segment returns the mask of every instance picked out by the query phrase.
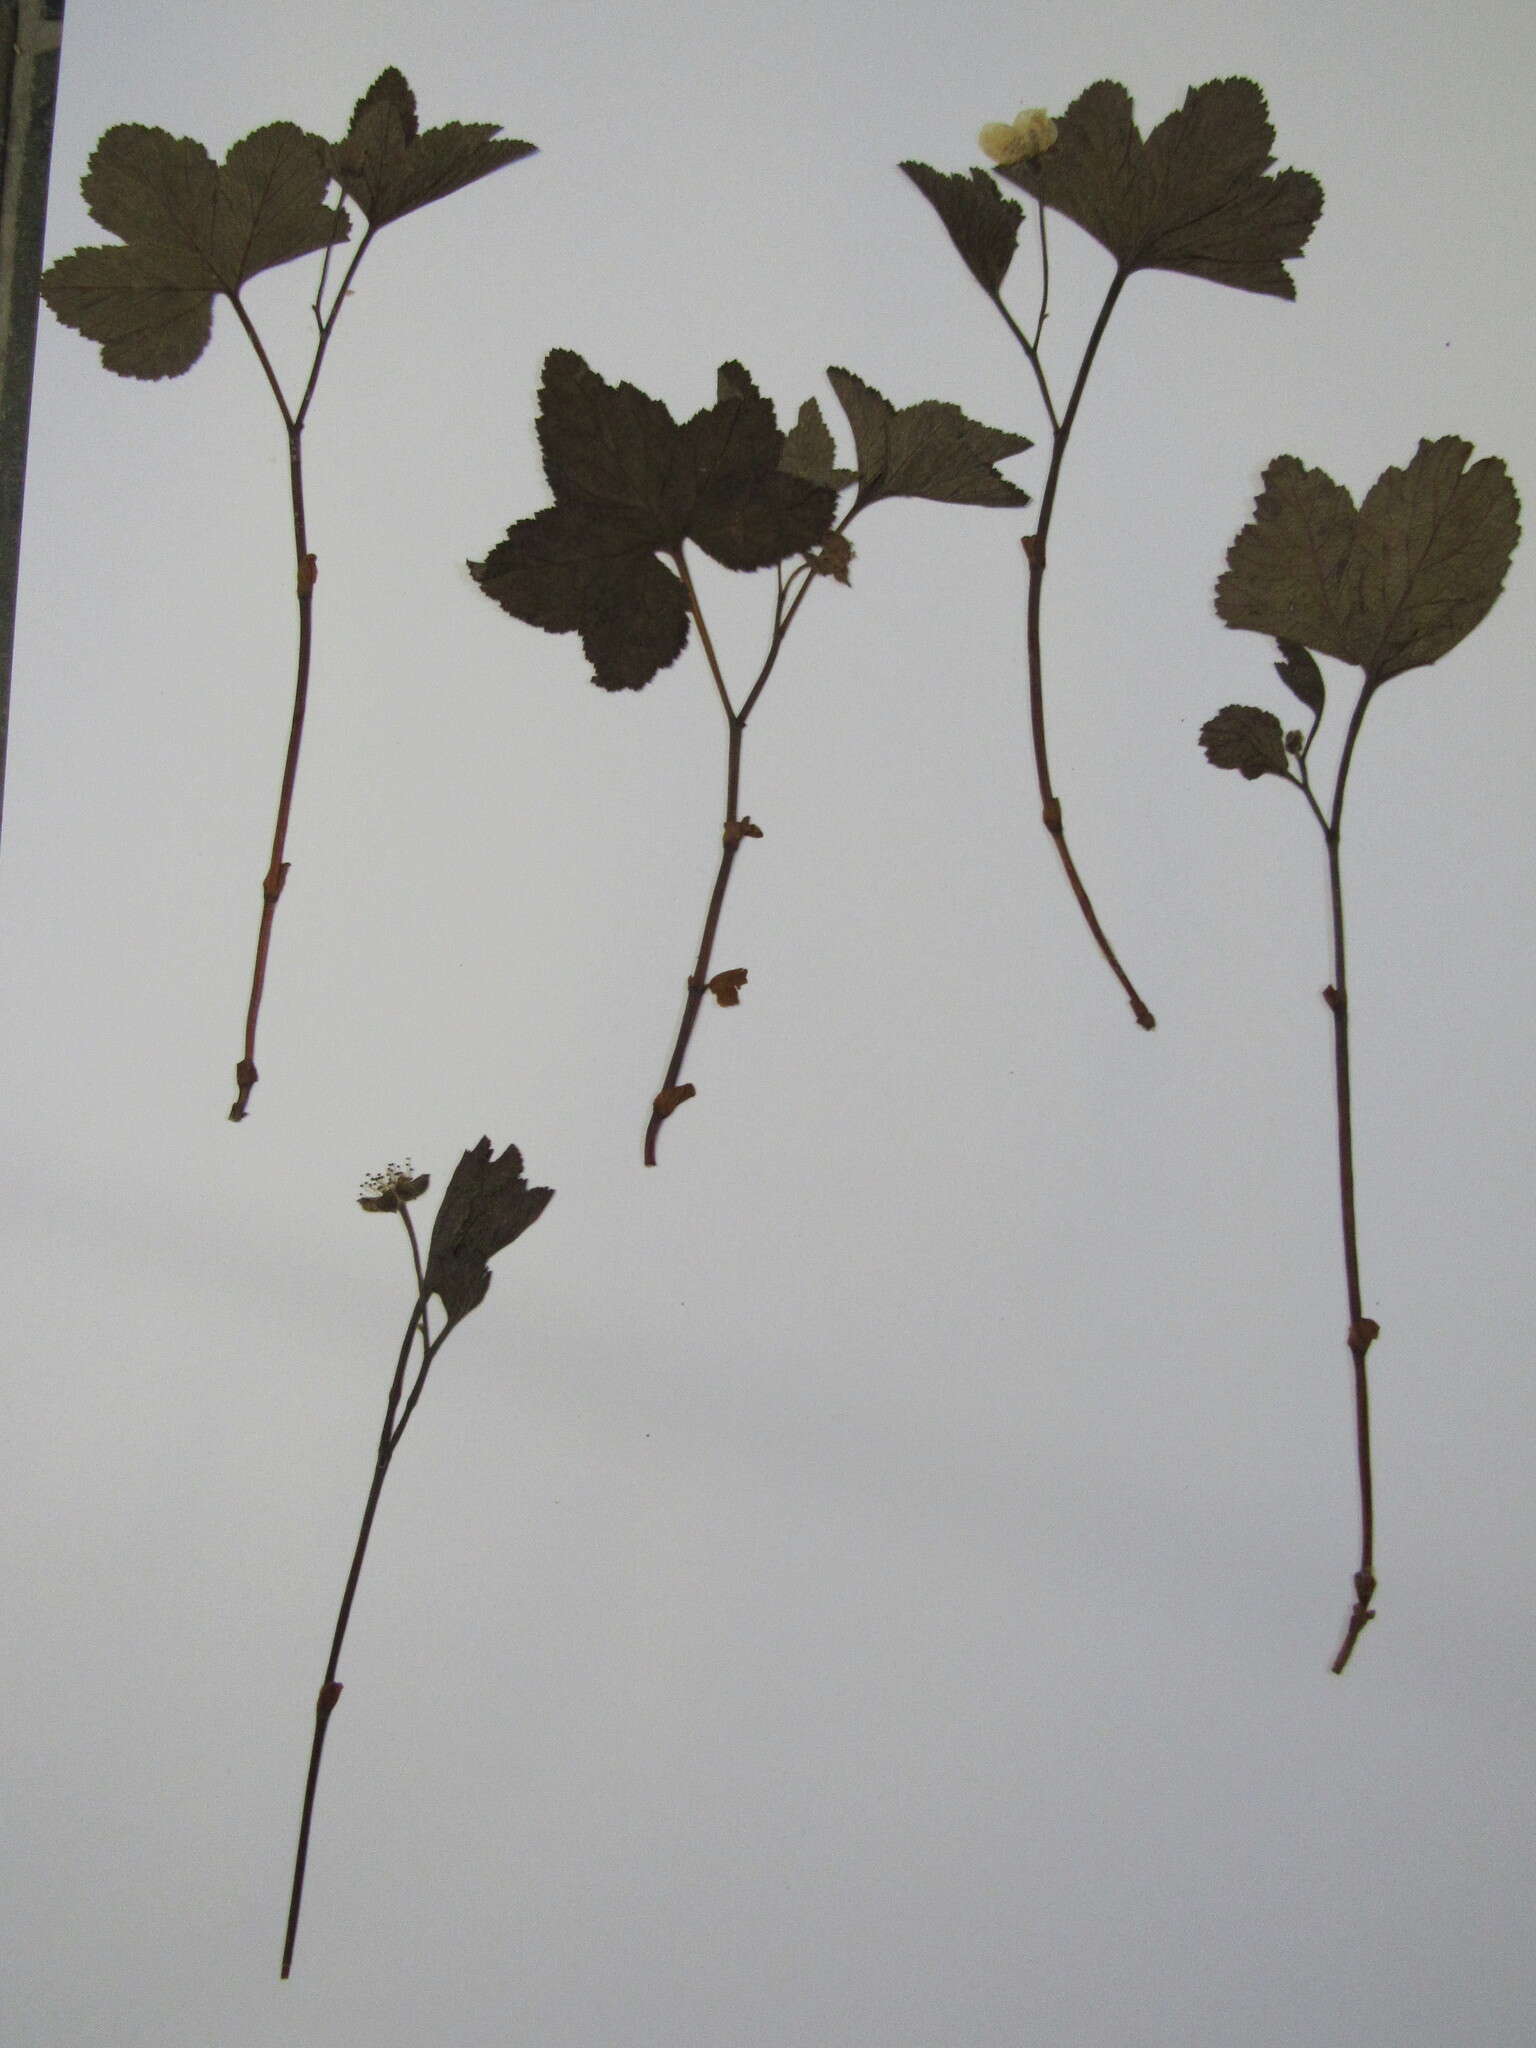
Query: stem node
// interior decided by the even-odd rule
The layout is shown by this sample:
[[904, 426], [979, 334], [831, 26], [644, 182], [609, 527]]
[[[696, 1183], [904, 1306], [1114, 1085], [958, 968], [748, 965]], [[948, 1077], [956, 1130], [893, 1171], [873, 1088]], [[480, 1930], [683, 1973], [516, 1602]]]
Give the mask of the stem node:
[[238, 1095], [229, 1112], [229, 1121], [242, 1121], [246, 1115], [250, 1095], [259, 1078], [255, 1063], [247, 1057], [237, 1063], [235, 1073]]
[[1356, 1642], [1368, 1623], [1375, 1618], [1375, 1610], [1369, 1605], [1378, 1584], [1370, 1569], [1363, 1569], [1354, 1575], [1353, 1581], [1356, 1598], [1340, 1649], [1331, 1667], [1332, 1675], [1341, 1675], [1348, 1663]]

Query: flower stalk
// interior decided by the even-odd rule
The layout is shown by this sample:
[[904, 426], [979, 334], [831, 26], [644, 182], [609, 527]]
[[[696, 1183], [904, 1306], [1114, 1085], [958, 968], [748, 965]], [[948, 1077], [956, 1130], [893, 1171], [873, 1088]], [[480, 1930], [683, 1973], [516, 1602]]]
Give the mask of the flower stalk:
[[[536, 1221], [552, 1198], [552, 1189], [528, 1187], [516, 1146], [494, 1159], [488, 1138], [463, 1155], [439, 1207], [425, 1265], [408, 1207], [429, 1185], [428, 1175], [413, 1176], [409, 1163], [393, 1163], [367, 1180], [358, 1205], [369, 1213], [399, 1213], [409, 1243], [416, 1293], [397, 1356], [376, 1448], [372, 1476], [333, 1631], [327, 1663], [317, 1696], [283, 1945], [281, 1978], [290, 1977], [297, 1938], [321, 1765], [331, 1718], [343, 1692], [339, 1664], [375, 1519], [387, 1474], [423, 1391], [436, 1356], [457, 1324], [483, 1300], [490, 1283], [488, 1260]], [[429, 1298], [438, 1296], [444, 1320], [434, 1332], [429, 1317]], [[409, 1363], [419, 1338], [420, 1356], [412, 1377]]]
[[[1272, 134], [1263, 95], [1251, 80], [1232, 77], [1189, 89], [1183, 105], [1143, 139], [1125, 87], [1103, 79], [1080, 94], [1058, 121], [1042, 108], [1025, 109], [1010, 123], [988, 122], [977, 139], [999, 179], [1035, 200], [1039, 224], [1039, 301], [1032, 336], [1003, 300], [1002, 290], [1017, 250], [1024, 210], [980, 170], [952, 175], [909, 161], [900, 166], [937, 212], [959, 255], [1026, 359], [1050, 427], [1050, 460], [1035, 531], [1022, 539], [1027, 565], [1026, 637], [1031, 732], [1042, 819], [1089, 932], [1144, 1030], [1155, 1029], [1155, 1018], [1111, 944], [1070, 849], [1047, 749], [1042, 625], [1051, 529], [1066, 452], [1095, 360], [1126, 283], [1140, 270], [1165, 269], [1287, 299], [1295, 294], [1284, 260], [1300, 254], [1322, 207], [1322, 188], [1308, 174], [1289, 170], [1270, 176]], [[1107, 249], [1116, 265], [1077, 368], [1066, 406], [1057, 406], [1041, 351], [1051, 290], [1046, 211], [1070, 218]]]

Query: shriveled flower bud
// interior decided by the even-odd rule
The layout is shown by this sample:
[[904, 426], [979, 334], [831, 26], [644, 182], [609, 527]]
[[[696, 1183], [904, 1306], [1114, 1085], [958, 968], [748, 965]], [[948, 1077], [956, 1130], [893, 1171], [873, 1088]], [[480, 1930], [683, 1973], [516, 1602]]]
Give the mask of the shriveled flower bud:
[[394, 1213], [425, 1191], [429, 1184], [429, 1175], [411, 1176], [411, 1161], [391, 1163], [381, 1172], [368, 1176], [362, 1184], [364, 1192], [358, 1199], [361, 1207], [370, 1212]]
[[983, 154], [1002, 167], [1037, 157], [1053, 146], [1057, 138], [1057, 126], [1046, 109], [1035, 108], [1021, 111], [1012, 123], [991, 122], [984, 125], [977, 137]]
[[845, 586], [849, 584], [849, 567], [855, 551], [845, 534], [835, 533], [829, 535], [820, 548], [808, 557], [812, 574], [832, 577]]

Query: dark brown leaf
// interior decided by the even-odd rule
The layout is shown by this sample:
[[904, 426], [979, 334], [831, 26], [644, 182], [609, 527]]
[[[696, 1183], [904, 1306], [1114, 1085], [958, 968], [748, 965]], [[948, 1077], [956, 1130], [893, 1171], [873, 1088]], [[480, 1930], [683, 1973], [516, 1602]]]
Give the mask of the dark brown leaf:
[[493, 1159], [490, 1139], [484, 1136], [474, 1148], [463, 1153], [442, 1198], [433, 1227], [425, 1272], [425, 1293], [437, 1293], [451, 1324], [477, 1307], [490, 1286], [489, 1260], [535, 1223], [553, 1197], [553, 1189], [529, 1187], [524, 1177], [522, 1156], [514, 1145]]
[[1228, 77], [1188, 89], [1183, 107], [1167, 117], [1143, 142], [1134, 122], [1131, 97], [1121, 84], [1101, 80], [1082, 93], [1059, 120], [1056, 143], [1042, 154], [998, 169], [997, 175], [1078, 223], [1113, 253], [1123, 272], [1159, 267], [1262, 293], [1294, 299], [1295, 286], [1283, 263], [1301, 254], [1321, 212], [1323, 193], [1315, 177], [1292, 169], [1269, 175], [1273, 134], [1263, 94], [1250, 79]]
[[738, 363], [721, 366], [716, 403], [679, 427], [666, 406], [626, 382], [611, 386], [573, 351], [555, 350], [546, 358], [537, 431], [555, 504], [513, 526], [485, 561], [468, 565], [483, 589], [514, 616], [553, 632], [579, 631], [600, 687], [639, 689], [681, 652], [689, 632], [687, 600], [681, 581], [657, 556], [675, 554], [689, 538], [729, 569], [755, 569], [807, 550], [826, 534], [836, 506], [833, 491], [781, 468], [784, 443], [770, 404]]
[[1003, 197], [990, 177], [977, 168], [965, 173], [941, 173], [919, 162], [905, 161], [899, 166], [933, 206], [962, 259], [983, 289], [995, 298], [1005, 278], [1015, 252], [1023, 212], [1016, 202]]
[[1026, 505], [1029, 495], [995, 470], [994, 464], [1033, 445], [1027, 438], [991, 428], [968, 418], [955, 404], [928, 400], [898, 410], [880, 393], [848, 370], [832, 367], [827, 374], [849, 420], [854, 439], [859, 479], [858, 501], [861, 506], [894, 496], [920, 497], [949, 503], [999, 507]]
[[484, 560], [467, 565], [481, 589], [514, 617], [552, 632], [579, 632], [597, 686], [610, 690], [641, 688], [682, 653], [690, 631], [686, 595], [678, 578], [648, 547], [629, 538], [622, 523], [597, 506], [576, 501], [555, 504], [514, 525]]
[[81, 188], [93, 218], [123, 243], [82, 248], [54, 262], [42, 280], [42, 296], [60, 320], [102, 345], [103, 365], [118, 374], [149, 380], [182, 374], [196, 362], [210, 338], [214, 295], [234, 296], [257, 273], [348, 238], [346, 216], [323, 203], [330, 180], [325, 142], [281, 121], [259, 129], [232, 146], [220, 168], [197, 141], [131, 123], [108, 129], [93, 154]]
[[1275, 665], [1277, 675], [1293, 693], [1316, 718], [1320, 717], [1325, 707], [1325, 685], [1316, 661], [1309, 650], [1298, 642], [1280, 639], [1277, 643], [1282, 658]]
[[836, 468], [834, 442], [817, 402], [812, 397], [801, 404], [795, 425], [785, 437], [779, 465], [785, 472], [837, 492], [857, 480], [857, 471]]
[[695, 415], [681, 428], [681, 451], [691, 490], [685, 534], [728, 569], [749, 570], [769, 566], [813, 546], [827, 531], [836, 508], [832, 492], [823, 485], [787, 471], [782, 462], [786, 439], [778, 429], [772, 404], [760, 394], [742, 366], [730, 362], [719, 370], [720, 394], [714, 407]]
[[1441, 658], [1480, 622], [1498, 597], [1519, 535], [1518, 500], [1502, 461], [1487, 457], [1467, 467], [1472, 444], [1453, 437], [1422, 442], [1409, 465], [1384, 471], [1357, 511], [1350, 493], [1323, 472], [1284, 455], [1268, 466], [1252, 522], [1234, 540], [1216, 591], [1216, 610], [1230, 627], [1257, 631], [1360, 666], [1375, 684]]
[[1213, 766], [1237, 770], [1247, 779], [1254, 780], [1267, 773], [1287, 776], [1288, 764], [1284, 733], [1279, 720], [1269, 711], [1249, 706], [1229, 705], [1205, 723], [1200, 732], [1200, 742]]
[[335, 178], [376, 229], [535, 152], [535, 145], [502, 137], [498, 125], [450, 123], [419, 134], [414, 95], [400, 71], [392, 67], [384, 71], [355, 106], [347, 136], [330, 153]]

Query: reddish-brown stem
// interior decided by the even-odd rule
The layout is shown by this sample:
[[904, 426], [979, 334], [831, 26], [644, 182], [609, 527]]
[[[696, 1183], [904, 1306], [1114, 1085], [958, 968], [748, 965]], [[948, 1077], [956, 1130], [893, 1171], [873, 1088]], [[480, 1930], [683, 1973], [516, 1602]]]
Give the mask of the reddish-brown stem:
[[312, 598], [316, 575], [316, 560], [308, 551], [303, 492], [302, 435], [328, 345], [350, 284], [374, 234], [371, 225], [359, 241], [328, 316], [320, 324], [318, 342], [298, 409], [289, 406], [260, 338], [237, 294], [231, 294], [232, 305], [252, 345], [282, 417], [288, 443], [298, 617], [295, 691], [270, 859], [262, 884], [262, 907], [246, 1018], [243, 1053], [236, 1067], [237, 1096], [228, 1114], [231, 1121], [244, 1120], [258, 1075], [255, 1057], [256, 1037], [275, 913], [289, 870], [284, 854], [305, 723], [312, 641]]
[[[383, 1485], [393, 1456], [434, 1356], [453, 1325], [447, 1323], [433, 1340], [426, 1327], [426, 1294], [419, 1295], [400, 1349], [379, 1440], [374, 1471], [337, 1618], [325, 1674], [316, 1701], [314, 1730], [305, 1786], [281, 1966], [281, 1978], [290, 1976], [301, 1908], [312, 1823], [324, 1746], [331, 1716], [343, 1690], [336, 1673]], [[397, 1422], [408, 1360], [418, 1329], [422, 1333], [423, 1358], [410, 1401]], [[417, 1249], [412, 1232], [413, 1257]]]
[[1125, 992], [1139, 1026], [1149, 1030], [1155, 1028], [1155, 1018], [1126, 973], [1098, 917], [1069, 848], [1064, 829], [1062, 807], [1052, 785], [1046, 743], [1040, 632], [1040, 596], [1046, 562], [1039, 533], [1025, 541], [1029, 578], [1028, 615], [1031, 726], [1043, 822], [1054, 843], [1068, 881], [1088, 927], [1103, 956]]
[[289, 870], [284, 854], [306, 715], [312, 640], [312, 601], [317, 565], [307, 551], [302, 469], [302, 425], [295, 421], [287, 425], [295, 550], [298, 629], [295, 689], [269, 865], [262, 883], [263, 901], [246, 1016], [243, 1054], [236, 1068], [238, 1095], [229, 1113], [230, 1121], [243, 1120], [258, 1074], [255, 1062], [256, 1037], [275, 912]]
[[[708, 992], [713, 949], [729, 881], [743, 838], [761, 836], [759, 829], [739, 811], [742, 748], [746, 724], [774, 667], [785, 636], [810, 586], [812, 575], [808, 565], [797, 569], [786, 584], [781, 578], [768, 651], [761, 668], [739, 711], [733, 706], [682, 550], [672, 555], [726, 719], [728, 732], [725, 815], [720, 858], [708, 905], [699, 950], [688, 983], [681, 1021], [661, 1089], [653, 1100], [644, 1140], [644, 1164], [655, 1167], [659, 1132], [667, 1117], [694, 1093], [690, 1085], [681, 1084], [683, 1066], [703, 1001]], [[836, 532], [844, 531], [858, 508], [856, 504], [838, 525]], [[796, 575], [802, 579], [791, 600], [785, 603]]]
[[[1047, 396], [1052, 428], [1052, 452], [1035, 532], [1023, 541], [1028, 568], [1027, 641], [1032, 739], [1044, 824], [1055, 845], [1070, 886], [1100, 952], [1127, 995], [1138, 1025], [1150, 1031], [1156, 1020], [1122, 966], [1098, 918], [1069, 849], [1063, 825], [1062, 807], [1053, 787], [1046, 742], [1041, 621], [1047, 547], [1064, 457], [1094, 359], [1129, 272], [1118, 269], [1093, 326], [1066, 409], [1058, 426]], [[1038, 356], [994, 293], [994, 301], [1023, 348], [1044, 390]]]
[[1360, 1564], [1353, 1581], [1355, 1597], [1342, 1642], [1331, 1668], [1335, 1675], [1344, 1672], [1359, 1636], [1375, 1614], [1371, 1604], [1377, 1585], [1374, 1569], [1374, 1516], [1367, 1353], [1380, 1327], [1364, 1313], [1358, 1249], [1353, 1155], [1348, 996], [1340, 842], [1346, 778], [1365, 712], [1376, 685], [1369, 676], [1354, 710], [1340, 760], [1331, 815], [1324, 830], [1329, 866], [1333, 951], [1333, 981], [1325, 996], [1334, 1024], [1335, 1084], [1342, 1242], [1350, 1323], [1346, 1339], [1352, 1362], [1361, 1535]]
[[653, 1105], [644, 1140], [644, 1164], [655, 1167], [658, 1135], [663, 1122], [681, 1100], [677, 1094], [684, 1062], [702, 1004], [707, 993], [713, 949], [730, 876], [744, 835], [738, 810], [740, 763], [744, 726], [739, 714], [729, 714], [726, 820], [723, 828], [721, 854], [709, 902], [698, 954], [688, 984], [683, 1014], [662, 1086]]

